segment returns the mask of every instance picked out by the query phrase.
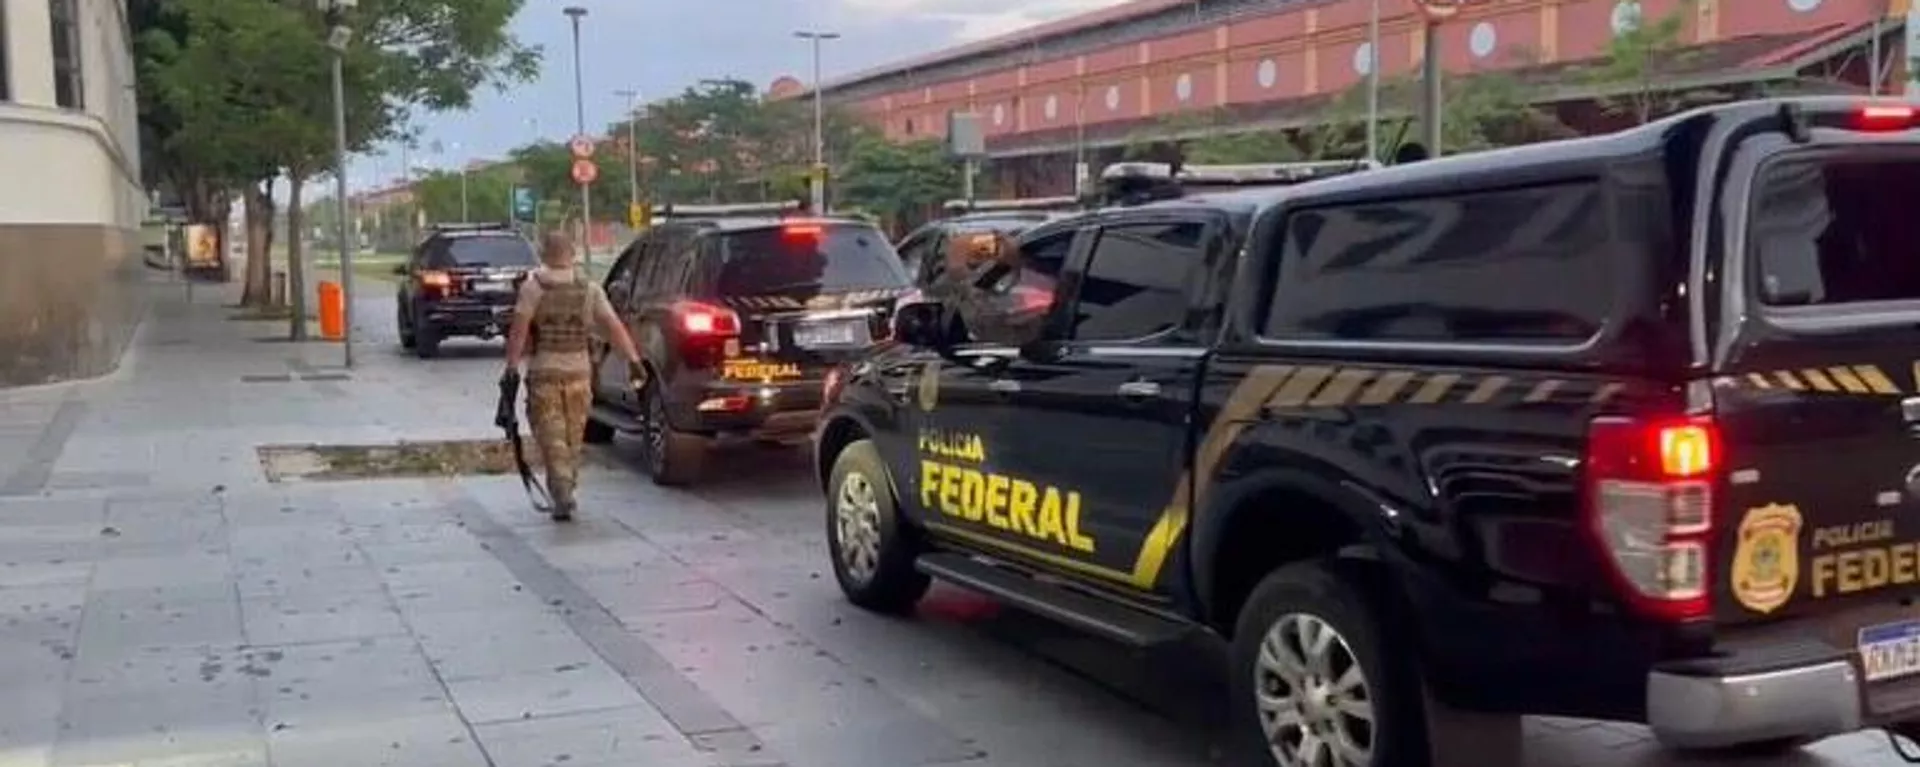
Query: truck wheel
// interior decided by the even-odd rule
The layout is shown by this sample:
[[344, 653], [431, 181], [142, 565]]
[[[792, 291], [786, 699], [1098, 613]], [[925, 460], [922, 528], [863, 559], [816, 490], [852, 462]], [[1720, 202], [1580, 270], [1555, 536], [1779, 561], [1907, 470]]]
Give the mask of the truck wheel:
[[900, 614], [909, 613], [930, 588], [931, 578], [916, 569], [914, 562], [920, 548], [912, 530], [902, 523], [885, 466], [871, 440], [859, 440], [846, 447], [835, 460], [828, 490], [826, 522], [830, 556], [834, 573], [844, 595], [856, 606], [879, 613]]
[[696, 481], [701, 471], [707, 451], [707, 443], [701, 437], [678, 431], [671, 424], [660, 386], [649, 384], [645, 394], [644, 441], [649, 472], [655, 484], [663, 486], [684, 486]]
[[1329, 562], [1305, 562], [1277, 569], [1258, 584], [1239, 615], [1232, 646], [1232, 703], [1257, 763], [1274, 767], [1315, 767], [1326, 764], [1366, 767], [1417, 767], [1429, 763], [1422, 692], [1412, 659], [1414, 647], [1385, 633], [1381, 605], [1356, 579]]

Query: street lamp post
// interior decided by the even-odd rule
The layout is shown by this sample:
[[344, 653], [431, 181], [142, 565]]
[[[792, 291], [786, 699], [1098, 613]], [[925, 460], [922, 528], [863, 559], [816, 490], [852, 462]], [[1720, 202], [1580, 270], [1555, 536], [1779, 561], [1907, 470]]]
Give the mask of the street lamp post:
[[[569, 6], [562, 11], [571, 21], [576, 98], [576, 137], [586, 137], [583, 79], [580, 36], [581, 19], [587, 15], [587, 8], [576, 6]], [[582, 234], [580, 243], [584, 265], [590, 268], [592, 261], [591, 239], [592, 230], [590, 190], [589, 184], [580, 184]]]
[[628, 101], [628, 121], [627, 128], [628, 138], [627, 151], [629, 168], [630, 212], [640, 204], [638, 166], [637, 123], [639, 116], [638, 100], [642, 94], [635, 90], [617, 90], [614, 95], [625, 96]]
[[[331, 52], [331, 78], [335, 140], [337, 223], [343, 311], [343, 366], [348, 369], [353, 368], [353, 249], [349, 241], [348, 148], [345, 112], [344, 59], [345, 50], [352, 38], [353, 31], [346, 23], [346, 12], [358, 5], [356, 0], [318, 0], [329, 27], [327, 42]], [[300, 293], [294, 300], [293, 332], [294, 340], [304, 340], [306, 327], [304, 283], [301, 279]], [[302, 265], [295, 264], [290, 272], [299, 273]]]
[[823, 42], [838, 39], [841, 34], [822, 31], [796, 31], [794, 36], [810, 41], [812, 49], [812, 78], [814, 121], [813, 131], [814, 153], [814, 166], [811, 181], [811, 204], [814, 215], [826, 214], [826, 171], [824, 137], [824, 92], [821, 74], [821, 55]]
[[1380, 26], [1381, 0], [1371, 0], [1368, 31], [1367, 112], [1365, 139], [1366, 155], [1369, 161], [1379, 161], [1378, 132], [1380, 88], [1380, 56], [1379, 51], [1381, 32]]

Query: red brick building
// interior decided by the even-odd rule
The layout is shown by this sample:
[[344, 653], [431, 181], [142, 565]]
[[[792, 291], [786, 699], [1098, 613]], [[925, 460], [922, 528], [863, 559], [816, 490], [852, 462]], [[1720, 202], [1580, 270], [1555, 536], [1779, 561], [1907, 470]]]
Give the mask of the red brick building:
[[[1058, 193], [1070, 188], [1074, 152], [1084, 149], [1094, 162], [1109, 160], [1128, 138], [1178, 112], [1216, 110], [1241, 129], [1278, 129], [1312, 124], [1328, 100], [1365, 78], [1369, 0], [1135, 0], [1118, 6], [826, 82], [827, 99], [863, 112], [897, 139], [940, 137], [949, 112], [970, 111], [980, 115], [1001, 193]], [[1481, 0], [1441, 26], [1441, 63], [1455, 74], [1502, 70], [1542, 87], [1542, 98], [1580, 127], [1596, 129], [1591, 101], [1605, 92], [1576, 70], [1597, 62], [1610, 35], [1635, 19], [1685, 13], [1682, 40], [1690, 49], [1662, 72], [1674, 86], [1750, 93], [1753, 86], [1864, 93], [1870, 78], [1869, 50], [1876, 26], [1881, 38], [1883, 93], [1903, 90], [1902, 28], [1911, 0], [1693, 0], [1689, 8], [1674, 0]], [[1381, 65], [1385, 77], [1415, 73], [1422, 58], [1421, 12], [1409, 0], [1382, 0]]]

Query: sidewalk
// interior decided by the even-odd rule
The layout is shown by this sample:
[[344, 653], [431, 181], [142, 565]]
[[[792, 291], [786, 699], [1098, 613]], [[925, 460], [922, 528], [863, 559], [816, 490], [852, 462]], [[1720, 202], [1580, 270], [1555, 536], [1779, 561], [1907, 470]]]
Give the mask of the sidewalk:
[[[666, 677], [674, 670], [627, 634], [508, 527], [534, 521], [505, 480], [481, 479], [474, 494], [448, 484], [406, 480], [275, 486], [265, 480], [254, 447], [267, 443], [356, 442], [490, 436], [491, 391], [450, 380], [445, 387], [373, 362], [345, 377], [331, 370], [339, 345], [268, 342], [284, 325], [228, 321], [233, 291], [197, 285], [193, 304], [169, 285], [119, 373], [103, 381], [0, 394], [0, 690], [0, 765], [33, 765], [525, 766], [710, 765], [731, 752], [697, 748], [663, 712], [721, 720], [696, 693], [657, 694], [668, 686], [634, 684], [636, 670]], [[544, 545], [637, 562], [652, 553], [637, 537], [613, 538], [586, 526], [552, 532]]]

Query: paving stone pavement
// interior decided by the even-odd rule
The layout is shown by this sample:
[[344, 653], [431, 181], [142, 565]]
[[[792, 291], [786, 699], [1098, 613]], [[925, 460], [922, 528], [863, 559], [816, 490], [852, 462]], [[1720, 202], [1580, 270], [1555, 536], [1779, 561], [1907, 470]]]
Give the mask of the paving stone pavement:
[[[1205, 646], [1140, 656], [942, 588], [914, 621], [877, 618], [844, 605], [825, 570], [819, 506], [801, 455], [748, 450], [724, 455], [712, 481], [693, 493], [658, 489], [632, 468], [630, 447], [597, 452], [584, 484], [582, 520], [562, 527], [532, 515], [512, 478], [269, 484], [253, 451], [258, 445], [488, 437], [498, 345], [451, 343], [443, 360], [402, 358], [391, 345], [391, 299], [377, 282], [358, 306], [361, 363], [340, 381], [339, 345], [263, 342], [279, 325], [228, 321], [229, 292], [200, 287], [191, 305], [177, 286], [165, 286], [121, 373], [94, 383], [0, 392], [0, 766], [139, 765], [196, 766], [801, 767], [1220, 765], [1218, 683]], [[1699, 764], [1655, 748], [1642, 727], [1540, 718], [1527, 723], [1529, 766], [1670, 767]], [[1831, 739], [1785, 759], [1716, 765], [1900, 765], [1876, 733]]]

